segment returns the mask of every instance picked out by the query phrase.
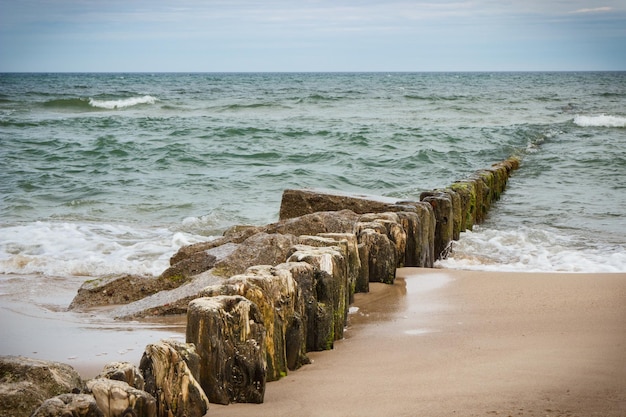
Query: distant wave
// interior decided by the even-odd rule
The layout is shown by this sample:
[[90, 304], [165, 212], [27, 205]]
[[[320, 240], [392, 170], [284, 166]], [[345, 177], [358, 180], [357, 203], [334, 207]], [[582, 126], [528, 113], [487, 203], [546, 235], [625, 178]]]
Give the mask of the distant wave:
[[270, 109], [274, 108], [278, 109], [289, 108], [288, 106], [285, 106], [279, 103], [271, 102], [254, 102], [256, 103], [243, 104], [237, 103], [225, 105], [223, 106], [213, 107], [214, 110], [219, 111], [232, 111], [247, 110], [266, 109], [264, 108]]
[[66, 99], [55, 99], [47, 101], [42, 105], [45, 107], [58, 109], [73, 110], [89, 110], [93, 108], [90, 105], [88, 100], [83, 98], [70, 98]]
[[109, 100], [98, 100], [91, 98], [89, 100], [89, 105], [96, 108], [100, 108], [112, 110], [113, 109], [118, 109], [130, 107], [143, 104], [154, 104], [158, 100], [154, 97], [149, 95], [145, 95], [140, 97], [132, 97], [123, 99]]
[[80, 110], [85, 111], [102, 109], [109, 110], [120, 109], [145, 104], [154, 104], [157, 100], [155, 97], [148, 95], [137, 97], [132, 97], [120, 99], [104, 100], [89, 98], [71, 98], [55, 99], [47, 101], [42, 105], [46, 107], [65, 110]]
[[595, 116], [587, 116], [577, 115], [574, 119], [574, 123], [579, 126], [584, 127], [626, 127], [626, 117], [615, 116], [602, 114]]

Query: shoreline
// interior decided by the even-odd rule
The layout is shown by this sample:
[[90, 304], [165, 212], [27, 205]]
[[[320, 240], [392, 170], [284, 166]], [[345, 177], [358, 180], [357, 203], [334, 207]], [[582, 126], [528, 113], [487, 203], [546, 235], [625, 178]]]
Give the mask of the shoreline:
[[[147, 344], [167, 338], [173, 338], [181, 341], [185, 340], [186, 316], [175, 316], [138, 321], [118, 321], [100, 313], [106, 311], [107, 307], [96, 308], [90, 311], [80, 312], [67, 311], [67, 308], [85, 277], [48, 277], [36, 275], [8, 274], [0, 277], [0, 327], [2, 334], [0, 341], [0, 355], [19, 355], [31, 358], [65, 363], [77, 370], [83, 379], [89, 379], [98, 375], [106, 364], [115, 361], [126, 361], [138, 365]], [[19, 288], [19, 293], [10, 293], [2, 290]]]
[[395, 285], [374, 285], [369, 294], [357, 294], [354, 305], [359, 310], [352, 314], [345, 339], [336, 343], [333, 351], [309, 353], [313, 363], [267, 385], [264, 404], [211, 405], [210, 416], [382, 416], [502, 415], [541, 416], [625, 416], [626, 412], [626, 305], [626, 274], [518, 273], [406, 268], [399, 270]]
[[[369, 293], [356, 293], [344, 339], [336, 342], [334, 350], [308, 353], [313, 362], [267, 385], [264, 404], [211, 405], [210, 416], [358, 416], [518, 415], [523, 416], [626, 416], [626, 278], [626, 273], [548, 273], [495, 272], [420, 268], [398, 269], [395, 285], [372, 283]], [[162, 322], [103, 322], [86, 314], [47, 310], [39, 303], [29, 305], [32, 310], [10, 310], [17, 300], [7, 303], [5, 298], [0, 323], [10, 338], [6, 343], [30, 347], [22, 352], [4, 352], [71, 364], [86, 379], [96, 376], [105, 364], [116, 360], [129, 361], [137, 366], [146, 344], [173, 337], [183, 341], [185, 328], [178, 316]], [[62, 302], [68, 295], [59, 293], [50, 305]]]

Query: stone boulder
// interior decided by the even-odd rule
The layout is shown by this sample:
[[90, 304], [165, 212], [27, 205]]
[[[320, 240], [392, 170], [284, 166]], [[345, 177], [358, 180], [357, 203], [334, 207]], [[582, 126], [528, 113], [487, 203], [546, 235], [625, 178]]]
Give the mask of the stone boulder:
[[[318, 350], [322, 350], [316, 348], [318, 339], [317, 332], [318, 325], [316, 321], [318, 312], [317, 292], [318, 282], [320, 278], [320, 272], [316, 270], [313, 265], [305, 262], [287, 262], [274, 267], [278, 271], [283, 270], [288, 271], [296, 282], [304, 305], [303, 321], [305, 342], [304, 352]], [[295, 356], [295, 349], [287, 349], [288, 369], [296, 369], [301, 364], [308, 363], [308, 358], [302, 354]], [[288, 333], [287, 337], [287, 341], [294, 337], [300, 335], [299, 331], [298, 334]], [[325, 328], [330, 328], [333, 324], [330, 320], [326, 323]], [[301, 363], [297, 362], [301, 359]]]
[[47, 399], [62, 394], [74, 392], [79, 392], [83, 389], [84, 384], [77, 371], [67, 364], [28, 358], [19, 356], [0, 356], [0, 415], [17, 417], [28, 416]]
[[265, 232], [271, 233], [291, 234], [295, 236], [308, 235], [316, 235], [322, 233], [352, 233], [358, 216], [354, 211], [341, 209], [336, 211], [323, 211], [308, 213], [298, 217], [285, 219], [265, 226]]
[[255, 304], [241, 296], [201, 297], [190, 302], [187, 315], [188, 319], [186, 337], [187, 343], [194, 343], [200, 356], [199, 382], [211, 403], [226, 404], [233, 402], [262, 403], [264, 398], [266, 378], [266, 366], [265, 330], [261, 313]]
[[[262, 231], [261, 228], [253, 226], [235, 226], [224, 232], [224, 236], [204, 242], [199, 242], [194, 244], [181, 247], [170, 259], [170, 265], [172, 266], [186, 259], [191, 258], [194, 254], [199, 252], [210, 251], [215, 248], [229, 244], [238, 244], [244, 241], [251, 236]], [[209, 252], [210, 253], [219, 258], [219, 256], [213, 253]]]
[[436, 259], [445, 259], [449, 253], [454, 234], [454, 210], [452, 197], [447, 193], [439, 191], [429, 191], [421, 194], [420, 199], [425, 202], [429, 203], [433, 209], [436, 221], [434, 245], [434, 250]]
[[211, 270], [192, 277], [185, 284], [170, 290], [161, 291], [152, 295], [128, 304], [116, 307], [105, 314], [117, 319], [134, 319], [158, 316], [171, 315], [185, 315], [190, 301], [197, 297], [197, 295], [203, 288], [224, 281], [223, 277], [213, 275]]
[[169, 279], [188, 280], [192, 274], [198, 274], [213, 268], [212, 273], [226, 278], [241, 273], [250, 266], [257, 265], [275, 265], [285, 261], [284, 251], [290, 247], [297, 236], [305, 234], [332, 233], [352, 233], [357, 215], [349, 210], [344, 210], [337, 212], [330, 212], [312, 213], [298, 218], [288, 219], [263, 226], [236, 226], [226, 231], [222, 237], [206, 242], [201, 242], [181, 248], [170, 260], [171, 266], [161, 275], [160, 279]]
[[129, 275], [123, 276], [114, 276], [98, 278], [86, 281], [81, 286], [69, 307], [70, 310], [77, 310], [86, 309], [97, 306], [116, 305], [127, 304], [146, 297], [161, 291], [176, 288], [185, 283], [187, 279], [181, 276], [172, 276], [168, 278], [159, 278]]
[[359, 218], [359, 222], [357, 224], [357, 232], [362, 229], [369, 228], [376, 230], [380, 233], [386, 234], [389, 240], [394, 244], [396, 251], [396, 268], [404, 267], [404, 261], [406, 257], [407, 235], [401, 223], [398, 214], [393, 212], [387, 212], [385, 213], [372, 213], [364, 214]]
[[460, 238], [460, 234], [462, 230], [463, 217], [461, 196], [456, 192], [450, 188], [446, 188], [441, 191], [449, 195], [452, 202], [452, 206], [453, 216], [452, 215], [453, 230], [452, 239], [458, 241]]
[[132, 387], [125, 382], [103, 378], [98, 378], [87, 381], [87, 389], [94, 397], [98, 407], [106, 417], [154, 417], [156, 414], [156, 401], [154, 397], [146, 392]]
[[102, 372], [96, 378], [103, 378], [121, 381], [125, 382], [132, 387], [140, 390], [144, 390], [144, 381], [143, 376], [139, 369], [134, 365], [128, 362], [112, 362], [105, 365]]
[[[358, 214], [377, 212], [394, 211], [388, 208], [396, 204], [396, 200], [392, 198], [359, 194], [350, 194], [333, 191], [298, 189], [288, 189], [283, 192], [279, 215], [279, 219], [283, 220], [298, 217], [317, 212], [350, 210]], [[313, 233], [302, 233], [305, 234], [315, 234]]]
[[98, 407], [95, 399], [92, 395], [86, 394], [71, 394], [64, 394], [48, 399], [38, 408], [34, 412], [30, 417], [105, 417], [104, 413]]
[[192, 345], [169, 340], [164, 340], [147, 346], [140, 363], [140, 368], [146, 382], [145, 390], [157, 400], [157, 417], [201, 417], [205, 415], [209, 407], [209, 401], [187, 364], [187, 360], [194, 356], [193, 360], [199, 367], [199, 357]]
[[472, 175], [467, 179], [462, 182], [471, 182], [474, 189], [476, 198], [475, 215], [475, 224], [483, 223], [486, 217], [488, 210], [489, 206], [485, 201], [489, 199], [490, 191], [488, 186], [484, 179], [476, 175]]
[[460, 199], [461, 211], [461, 220], [460, 231], [463, 232], [467, 230], [472, 230], [473, 226], [476, 222], [476, 191], [474, 182], [470, 181], [459, 181], [450, 185], [450, 189], [457, 193]]
[[285, 261], [291, 247], [297, 242], [297, 238], [291, 234], [265, 233], [258, 233], [253, 235], [240, 244], [230, 255], [221, 260], [216, 263], [212, 273], [219, 276], [228, 277], [242, 273], [251, 266], [258, 265], [276, 265]]
[[357, 236], [353, 233], [322, 233], [311, 239], [304, 236], [300, 236], [299, 241], [301, 244], [313, 246], [331, 246], [340, 247], [347, 263], [347, 272], [349, 295], [349, 305], [354, 301], [354, 294], [357, 292], [364, 292], [358, 290], [359, 285], [358, 281], [361, 274], [361, 262], [359, 254], [358, 243]]
[[[246, 233], [238, 233], [231, 237], [226, 236], [209, 242], [203, 242], [181, 248], [178, 253], [170, 259], [171, 266], [161, 274], [161, 278], [170, 278], [185, 279], [202, 273], [209, 270], [232, 254], [248, 236]], [[251, 232], [257, 229], [250, 229]]]
[[388, 238], [385, 227], [379, 223], [375, 222], [361, 223], [357, 232], [357, 238], [359, 242], [359, 252], [362, 263], [362, 272], [365, 276], [361, 277], [361, 281], [374, 282], [379, 282], [391, 284], [395, 281], [396, 269], [398, 264], [397, 257], [397, 246]]
[[185, 280], [192, 276], [197, 275], [214, 267], [214, 266], [218, 258], [207, 250], [205, 251], [195, 252], [190, 256], [171, 266], [160, 275], [161, 280], [180, 281]]
[[340, 247], [335, 246], [323, 247], [317, 247], [305, 245], [295, 245], [292, 254], [286, 262], [305, 262], [311, 264], [316, 271], [315, 282], [315, 292], [317, 303], [317, 310], [315, 316], [314, 348], [310, 350], [321, 350], [332, 349], [335, 340], [343, 338], [344, 328], [347, 322], [350, 292], [348, 281], [347, 262]]
[[403, 257], [399, 261], [403, 267], [415, 267], [420, 266], [420, 254], [422, 243], [422, 236], [423, 231], [421, 226], [419, 217], [416, 212], [397, 212], [396, 215], [399, 223], [406, 235], [405, 248], [405, 253], [399, 255]]
[[[305, 341], [304, 304], [298, 285], [288, 270], [284, 269], [278, 269], [268, 265], [251, 266], [244, 274], [233, 276], [220, 285], [209, 287], [202, 291], [199, 296], [211, 297], [221, 295], [237, 295], [242, 296], [254, 303], [259, 309], [262, 316], [266, 332], [267, 376], [267, 382], [277, 380], [286, 375], [289, 369], [294, 369], [307, 362]], [[288, 358], [292, 358], [290, 366]]]
[[[413, 266], [432, 268], [436, 259], [434, 249], [434, 245], [436, 226], [436, 220], [433, 208], [428, 202], [419, 202], [398, 202], [408, 208], [404, 212], [415, 213], [419, 219], [418, 224], [418, 231], [415, 237], [417, 253], [416, 254], [416, 265], [406, 265]], [[403, 215], [401, 211], [398, 216], [402, 219]]]

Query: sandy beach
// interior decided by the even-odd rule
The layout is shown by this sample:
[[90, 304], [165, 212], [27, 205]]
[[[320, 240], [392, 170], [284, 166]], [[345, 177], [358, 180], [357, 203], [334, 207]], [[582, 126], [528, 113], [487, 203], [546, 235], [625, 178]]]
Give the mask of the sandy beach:
[[626, 274], [565, 274], [476, 272], [410, 268], [400, 270], [395, 286], [373, 285], [370, 293], [357, 295], [346, 338], [336, 344], [333, 351], [310, 353], [312, 363], [267, 386], [264, 404], [211, 405], [210, 416], [423, 416], [626, 416]]
[[[312, 416], [548, 416], [553, 417], [626, 416], [626, 274], [507, 273], [434, 269], [406, 268], [399, 270], [395, 285], [372, 284], [369, 293], [356, 295], [345, 336], [331, 351], [309, 353], [313, 362], [275, 382], [267, 383], [264, 404], [211, 405], [209, 416]], [[3, 354], [17, 354], [61, 361], [73, 366], [86, 378], [94, 377], [109, 361], [122, 360], [138, 364], [145, 345], [169, 337], [185, 340], [180, 316], [162, 323], [114, 322], [70, 312], [52, 312], [54, 305], [67, 305], [76, 289], [66, 288], [49, 297], [51, 286], [48, 282], [28, 309], [4, 299], [0, 322], [4, 335], [1, 343]], [[38, 290], [24, 286], [24, 292], [39, 294]]]

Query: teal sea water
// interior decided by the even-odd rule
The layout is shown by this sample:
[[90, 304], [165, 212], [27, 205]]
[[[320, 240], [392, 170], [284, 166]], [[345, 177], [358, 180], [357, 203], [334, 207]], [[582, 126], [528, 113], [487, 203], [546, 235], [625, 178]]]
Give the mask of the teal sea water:
[[[160, 274], [179, 246], [213, 238], [233, 224], [262, 224], [276, 221], [282, 193], [285, 188], [308, 187], [417, 199], [421, 191], [442, 187], [514, 154], [523, 157], [523, 165], [512, 177], [505, 195], [492, 210], [487, 222], [464, 235], [440, 267], [523, 271], [626, 272], [626, 72], [598, 73], [423, 73], [133, 74], [0, 74], [0, 277], [26, 275], [78, 281], [89, 277], [123, 273]], [[1, 294], [10, 294], [16, 284], [6, 277], [0, 287]]]

